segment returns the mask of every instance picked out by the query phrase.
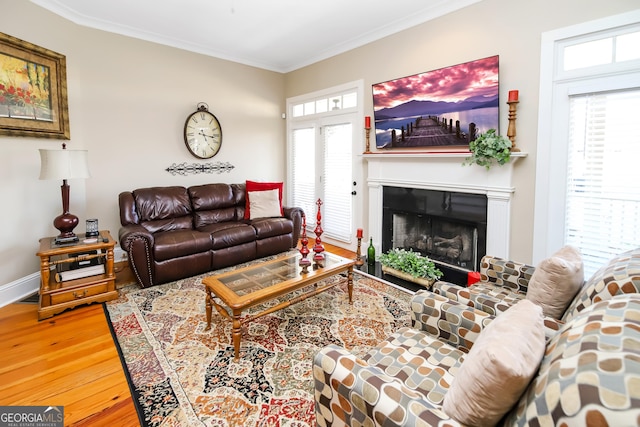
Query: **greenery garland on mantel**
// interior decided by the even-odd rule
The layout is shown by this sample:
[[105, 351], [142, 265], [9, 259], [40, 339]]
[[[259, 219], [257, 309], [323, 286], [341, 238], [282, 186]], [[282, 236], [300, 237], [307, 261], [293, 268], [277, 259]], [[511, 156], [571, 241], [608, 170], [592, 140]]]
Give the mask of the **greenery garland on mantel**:
[[507, 138], [496, 133], [496, 129], [489, 129], [486, 133], [482, 134], [468, 145], [471, 155], [464, 160], [463, 165], [469, 165], [476, 164], [484, 167], [488, 170], [495, 164], [503, 165], [509, 161], [512, 153], [512, 142]]

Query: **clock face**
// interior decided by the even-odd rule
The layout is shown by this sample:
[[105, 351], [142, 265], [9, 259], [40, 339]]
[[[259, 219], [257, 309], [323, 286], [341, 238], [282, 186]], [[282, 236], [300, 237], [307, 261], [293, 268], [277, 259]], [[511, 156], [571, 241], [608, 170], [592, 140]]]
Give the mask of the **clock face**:
[[196, 157], [203, 159], [211, 158], [217, 154], [221, 146], [222, 140], [222, 132], [220, 124], [215, 116], [206, 110], [202, 109], [189, 115], [185, 123], [184, 133], [185, 143], [190, 152]]

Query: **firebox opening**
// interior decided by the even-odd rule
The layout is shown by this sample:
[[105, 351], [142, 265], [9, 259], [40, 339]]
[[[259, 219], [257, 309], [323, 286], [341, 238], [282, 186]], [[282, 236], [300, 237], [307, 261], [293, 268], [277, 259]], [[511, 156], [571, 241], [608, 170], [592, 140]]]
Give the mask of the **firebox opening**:
[[477, 255], [476, 250], [478, 239], [478, 229], [472, 225], [450, 221], [429, 216], [401, 213], [393, 213], [392, 222], [393, 226], [392, 241], [392, 248], [401, 248], [410, 249], [427, 255], [433, 260], [440, 261], [452, 266], [456, 266], [472, 271], [477, 263]]
[[405, 188], [383, 187], [383, 222], [382, 249], [384, 253], [392, 248], [402, 248], [414, 250], [428, 256], [439, 264], [456, 269], [471, 271], [477, 271], [482, 257], [486, 252], [486, 233], [487, 199], [484, 195]]

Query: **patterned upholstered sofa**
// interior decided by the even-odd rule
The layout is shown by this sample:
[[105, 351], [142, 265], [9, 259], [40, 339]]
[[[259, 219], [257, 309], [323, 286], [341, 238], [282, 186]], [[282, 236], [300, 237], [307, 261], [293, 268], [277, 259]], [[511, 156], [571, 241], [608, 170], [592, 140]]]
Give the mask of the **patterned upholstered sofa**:
[[[529, 283], [536, 269], [534, 266], [485, 255], [481, 262], [481, 280], [467, 289], [444, 281], [439, 281], [433, 284], [433, 292], [464, 304], [494, 315], [502, 313], [518, 301], [526, 297]], [[545, 317], [545, 325], [548, 331], [557, 331], [561, 325], [565, 323], [582, 310], [596, 302], [607, 299], [619, 294], [640, 293], [640, 247], [617, 255], [604, 265], [585, 282], [568, 305], [563, 315], [557, 318]]]
[[[623, 426], [640, 425], [640, 277], [640, 248], [615, 257], [588, 280], [574, 299], [560, 321], [546, 317], [540, 323], [547, 338], [545, 351], [539, 369], [518, 401], [502, 419], [501, 425], [520, 425]], [[319, 426], [369, 425], [402, 426], [460, 425], [442, 409], [443, 400], [469, 352], [496, 316], [469, 305], [467, 300], [457, 301], [424, 289], [415, 294], [411, 302], [412, 328], [400, 329], [361, 359], [340, 347], [329, 346], [320, 351], [314, 359], [313, 373], [315, 380], [316, 418]], [[499, 270], [519, 272], [500, 278], [520, 285], [532, 272], [532, 267], [513, 268], [513, 264]], [[500, 390], [495, 390], [495, 399], [500, 399]], [[508, 339], [502, 344], [509, 347]], [[489, 277], [496, 274], [484, 272]]]
[[[464, 363], [468, 351], [494, 316], [427, 291], [419, 291], [412, 300], [413, 328], [401, 328], [360, 360], [345, 349], [334, 345], [326, 347], [315, 356], [313, 368], [315, 383], [316, 417], [318, 426], [461, 426], [443, 410], [443, 402], [452, 383]], [[539, 369], [518, 400], [500, 421], [498, 425], [519, 426], [529, 425], [552, 426], [562, 425], [581, 426], [631, 426], [640, 424], [640, 294], [618, 296], [591, 305], [568, 320], [547, 343]], [[490, 390], [496, 401], [501, 399], [501, 389]]]

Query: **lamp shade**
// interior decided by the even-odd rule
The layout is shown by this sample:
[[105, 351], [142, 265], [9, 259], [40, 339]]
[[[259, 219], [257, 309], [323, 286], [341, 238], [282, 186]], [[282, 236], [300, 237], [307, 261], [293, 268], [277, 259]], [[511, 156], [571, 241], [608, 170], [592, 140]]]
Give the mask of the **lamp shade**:
[[56, 150], [40, 149], [41, 163], [41, 167], [39, 179], [43, 180], [48, 179], [72, 179], [89, 178], [90, 176], [88, 165], [88, 159], [87, 150], [70, 150], [66, 149]]

